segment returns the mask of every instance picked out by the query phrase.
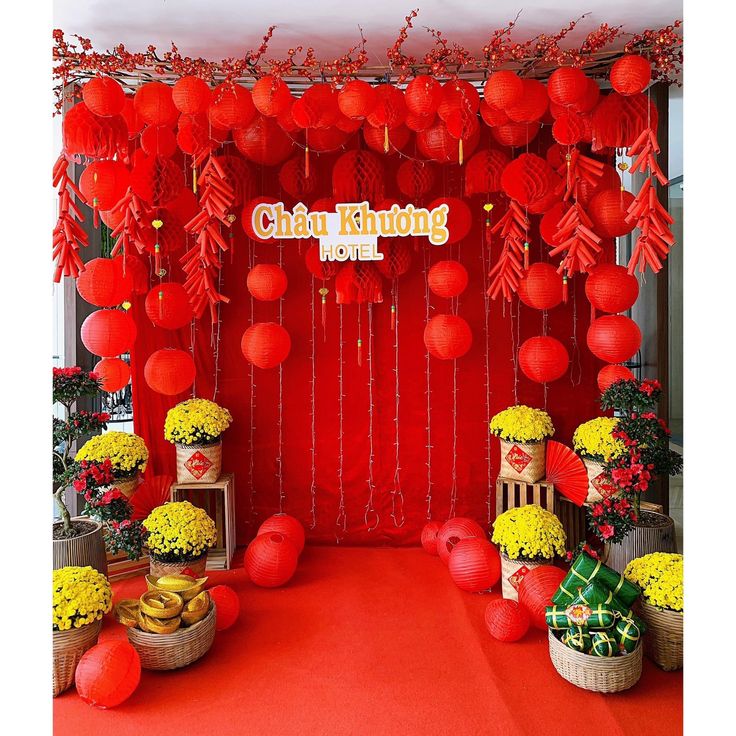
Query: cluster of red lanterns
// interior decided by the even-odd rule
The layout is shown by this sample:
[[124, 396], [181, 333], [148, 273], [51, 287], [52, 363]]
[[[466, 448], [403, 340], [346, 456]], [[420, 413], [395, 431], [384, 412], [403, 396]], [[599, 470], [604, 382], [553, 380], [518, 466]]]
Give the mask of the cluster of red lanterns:
[[256, 536], [251, 542], [246, 550], [244, 564], [250, 580], [260, 587], [279, 587], [285, 585], [292, 577], [296, 569], [299, 557], [304, 549], [305, 539], [304, 528], [296, 518], [283, 513], [279, 513], [268, 518], [259, 528]]

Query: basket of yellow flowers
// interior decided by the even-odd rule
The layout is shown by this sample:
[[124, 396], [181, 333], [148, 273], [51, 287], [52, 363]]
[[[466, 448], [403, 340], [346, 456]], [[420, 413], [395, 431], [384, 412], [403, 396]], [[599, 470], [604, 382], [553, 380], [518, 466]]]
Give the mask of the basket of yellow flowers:
[[618, 419], [609, 417], [597, 417], [578, 426], [573, 435], [573, 445], [575, 450], [584, 462], [588, 476], [589, 485], [586, 503], [592, 503], [614, 495], [620, 491], [605, 469], [605, 463], [625, 452], [625, 448], [622, 441], [613, 437], [612, 433], [618, 424]]
[[134, 494], [140, 481], [140, 475], [146, 468], [149, 456], [149, 452], [143, 439], [136, 434], [117, 431], [111, 431], [91, 437], [80, 449], [75, 456], [75, 462], [87, 461], [100, 464], [109, 458], [112, 468], [112, 474], [115, 480], [114, 486], [102, 486], [101, 490], [109, 490], [114, 487], [129, 498]]

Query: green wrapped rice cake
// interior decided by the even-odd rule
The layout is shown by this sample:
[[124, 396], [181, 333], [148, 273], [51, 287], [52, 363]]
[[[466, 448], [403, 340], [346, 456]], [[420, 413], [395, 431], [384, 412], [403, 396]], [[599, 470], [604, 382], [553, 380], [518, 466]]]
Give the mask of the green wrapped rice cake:
[[630, 619], [634, 622], [641, 633], [646, 633], [646, 625], [628, 606], [624, 606], [618, 598], [607, 588], [599, 582], [593, 581], [583, 588], [572, 603], [583, 603], [591, 606], [599, 604], [612, 610], [617, 618]]
[[623, 606], [631, 606], [641, 593], [639, 587], [625, 579], [623, 575], [608, 567], [585, 552], [581, 552], [572, 564], [571, 569], [563, 580], [552, 599], [553, 603], [559, 605], [567, 605], [574, 601], [581, 589], [587, 586], [594, 579], [613, 592]]
[[601, 657], [613, 657], [618, 650], [616, 642], [613, 636], [605, 631], [597, 631], [592, 634], [592, 642], [590, 654]]
[[568, 607], [556, 606], [547, 606], [545, 610], [545, 618], [548, 627], [554, 630], [563, 630], [573, 626], [585, 626], [590, 629], [607, 629], [613, 627], [615, 620], [614, 612], [601, 604], [590, 606], [584, 603], [574, 603]]
[[592, 645], [592, 640], [591, 635], [585, 627], [577, 626], [573, 626], [565, 630], [562, 640], [563, 644], [573, 649], [582, 653], [588, 653]]
[[641, 639], [641, 631], [634, 621], [630, 619], [619, 619], [614, 628], [614, 636], [620, 653], [632, 653]]

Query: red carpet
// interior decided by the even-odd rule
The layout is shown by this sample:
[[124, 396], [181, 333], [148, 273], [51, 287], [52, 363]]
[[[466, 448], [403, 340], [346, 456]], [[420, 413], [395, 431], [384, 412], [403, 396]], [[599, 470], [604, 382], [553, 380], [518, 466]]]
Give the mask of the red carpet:
[[[311, 736], [515, 735], [546, 736], [592, 732], [615, 736], [638, 734], [673, 736], [682, 732], [682, 674], [662, 672], [645, 658], [642, 680], [629, 692], [605, 696], [579, 690], [559, 677], [549, 661], [545, 632], [533, 630], [518, 644], [497, 643], [484, 631], [483, 612], [491, 597], [464, 593], [454, 586], [443, 563], [419, 549], [306, 547], [292, 583], [284, 589], [260, 590], [247, 581], [243, 568], [212, 574], [211, 581], [230, 584], [241, 594], [241, 619], [232, 629], [217, 634], [213, 647], [203, 659], [184, 670], [162, 673], [144, 671], [137, 692], [121, 707], [107, 711], [86, 706], [72, 688], [54, 701], [55, 736], [169, 736], [191, 734], [274, 736], [300, 734]], [[141, 576], [114, 585], [115, 599], [138, 596], [146, 587]], [[126, 636], [123, 628], [108, 616], [101, 638]]]

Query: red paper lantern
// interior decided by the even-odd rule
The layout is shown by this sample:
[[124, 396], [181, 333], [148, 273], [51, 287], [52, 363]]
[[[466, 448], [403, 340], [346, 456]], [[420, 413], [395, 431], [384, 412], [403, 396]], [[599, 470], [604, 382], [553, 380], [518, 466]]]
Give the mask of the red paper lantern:
[[194, 361], [190, 353], [182, 350], [166, 348], [156, 351], [150, 355], [144, 366], [144, 377], [147, 384], [154, 392], [169, 396], [174, 396], [182, 393], [190, 388], [194, 382], [196, 375], [196, 369]]
[[277, 204], [279, 200], [269, 197], [260, 196], [249, 200], [245, 205], [241, 216], [241, 220], [243, 228], [248, 237], [260, 243], [267, 243], [272, 242], [268, 239], [264, 239], [258, 236], [253, 229], [252, 220], [254, 212], [257, 206], [261, 204]]
[[320, 258], [320, 245], [314, 244], [305, 252], [305, 264], [308, 270], [314, 277], [325, 281], [330, 279], [335, 276], [338, 270], [339, 264], [333, 261], [322, 261]]
[[630, 380], [636, 378], [631, 370], [624, 366], [620, 365], [609, 364], [600, 369], [598, 373], [597, 380], [598, 388], [602, 394], [615, 382], [621, 380]]
[[364, 150], [352, 150], [341, 155], [333, 165], [332, 180], [333, 196], [337, 201], [346, 202], [376, 202], [384, 199], [384, 169], [379, 159], [374, 153]]
[[600, 359], [608, 363], [621, 363], [632, 357], [641, 346], [641, 331], [635, 322], [630, 318], [620, 315], [605, 315], [594, 320], [587, 331], [587, 344], [592, 353]]
[[397, 185], [400, 191], [411, 200], [415, 201], [419, 199], [429, 192], [434, 184], [435, 178], [435, 167], [429, 162], [408, 159], [399, 166], [396, 175]]
[[124, 105], [121, 114], [126, 124], [128, 131], [128, 137], [131, 139], [135, 138], [143, 129], [145, 125], [145, 121], [138, 114], [135, 109], [134, 99], [132, 95], [128, 96], [126, 95]]
[[229, 628], [235, 624], [240, 614], [240, 601], [236, 592], [229, 586], [220, 584], [208, 589], [208, 593], [215, 604], [216, 610], [216, 631], [223, 631]]
[[288, 282], [286, 274], [282, 268], [274, 264], [257, 264], [248, 272], [246, 284], [249, 292], [256, 299], [260, 301], [273, 301], [280, 298], [285, 292], [287, 288]]
[[608, 164], [604, 164], [601, 176], [592, 182], [583, 178], [578, 181], [577, 190], [577, 201], [587, 208], [593, 196], [602, 191], [615, 190], [617, 194], [621, 191], [621, 179], [618, 173], [614, 167]]
[[117, 639], [105, 641], [95, 645], [83, 654], [77, 666], [74, 677], [77, 691], [83, 701], [98, 708], [111, 708], [121, 704], [135, 692], [139, 684], [141, 672], [141, 663], [137, 650], [127, 641]]
[[119, 115], [108, 117], [100, 117], [93, 115], [84, 103], [80, 102], [75, 105], [64, 116], [62, 126], [63, 150], [68, 156], [81, 155], [91, 158], [112, 158], [118, 154], [127, 153], [128, 139], [128, 128], [124, 118]]
[[90, 353], [103, 357], [114, 357], [129, 351], [135, 340], [137, 332], [135, 324], [128, 313], [114, 309], [103, 309], [91, 313], [83, 322], [80, 331], [81, 340], [85, 347]]
[[485, 99], [481, 101], [479, 110], [482, 119], [487, 126], [494, 127], [510, 123], [511, 121], [506, 112], [488, 104]]
[[603, 148], [615, 148], [628, 147], [632, 145], [643, 129], [648, 128], [656, 130], [658, 123], [658, 114], [656, 106], [647, 96], [642, 93], [626, 96], [613, 92], [604, 97], [595, 108], [592, 115], [592, 133], [595, 144], [594, 150], [599, 150]]
[[455, 197], [442, 197], [432, 201], [427, 207], [430, 211], [444, 204], [448, 206], [447, 221], [446, 225], [448, 232], [447, 244], [453, 244], [462, 241], [470, 232], [472, 224], [472, 214], [470, 209], [464, 201]]
[[202, 79], [192, 75], [181, 77], [174, 85], [172, 91], [172, 101], [175, 106], [182, 114], [191, 115], [198, 115], [206, 113], [211, 101], [211, 93], [208, 84]]
[[442, 91], [440, 99], [440, 103], [437, 109], [437, 115], [447, 122], [449, 117], [458, 111], [470, 113], [474, 117], [478, 111], [480, 103], [480, 98], [478, 92], [471, 83], [461, 79], [456, 79], [446, 82], [442, 87]]
[[523, 91], [521, 98], [514, 103], [504, 107], [504, 111], [508, 116], [510, 120], [519, 123], [528, 123], [540, 120], [544, 115], [548, 109], [549, 101], [547, 90], [543, 84], [537, 80], [531, 79], [526, 79], [521, 82]]
[[446, 298], [451, 298], [457, 296], [463, 292], [467, 286], [468, 282], [468, 273], [465, 267], [456, 260], [449, 259], [437, 262], [430, 268], [427, 277], [428, 286], [431, 291], [438, 296]]
[[245, 358], [254, 365], [263, 369], [269, 369], [277, 366], [283, 362], [289, 354], [291, 346], [291, 340], [288, 332], [281, 325], [271, 322], [259, 322], [252, 325], [244, 332], [241, 342], [241, 349]]
[[148, 293], [145, 300], [145, 311], [152, 323], [157, 327], [173, 330], [179, 329], [190, 324], [194, 317], [194, 313], [186, 290], [182, 284], [174, 282], [167, 282], [154, 286]]
[[140, 295], [148, 292], [150, 278], [148, 264], [143, 259], [136, 255], [127, 253], [117, 256], [114, 260], [120, 264], [121, 271], [124, 273], [124, 278], [130, 278], [132, 286], [131, 293]]
[[287, 583], [291, 578], [296, 570], [298, 559], [298, 551], [294, 543], [282, 533], [271, 532], [257, 535], [248, 546], [245, 555], [245, 568], [252, 582], [261, 587], [278, 587]]
[[133, 191], [146, 202], [156, 207], [162, 207], [179, 195], [184, 186], [184, 176], [181, 167], [172, 160], [156, 156], [141, 156], [134, 165], [130, 175], [130, 185]]
[[226, 130], [247, 127], [256, 116], [257, 112], [249, 90], [239, 85], [230, 83], [222, 83], [213, 89], [211, 95], [211, 101], [207, 109], [208, 118], [212, 125], [218, 128]]
[[360, 129], [363, 124], [363, 120], [359, 119], [350, 118], [346, 116], [341, 112], [335, 125], [335, 128], [344, 133], [347, 134], [353, 133], [359, 129]]
[[85, 270], [80, 273], [76, 283], [78, 292], [83, 299], [89, 303], [101, 307], [117, 307], [130, 296], [133, 286], [132, 279], [129, 274], [123, 275], [122, 263], [121, 259], [96, 258], [85, 264]]
[[423, 117], [434, 116], [442, 98], [443, 89], [441, 84], [434, 78], [428, 75], [418, 75], [410, 81], [405, 90], [405, 100], [408, 111], [414, 115]]
[[469, 196], [475, 194], [489, 194], [501, 190], [501, 176], [504, 170], [511, 160], [507, 153], [496, 149], [484, 149], [473, 155], [465, 167], [465, 194]]
[[494, 139], [501, 145], [511, 147], [516, 147], [525, 146], [533, 140], [539, 132], [541, 125], [539, 121], [529, 123], [519, 123], [511, 122], [491, 128], [491, 133]]
[[635, 276], [631, 275], [624, 266], [613, 264], [600, 264], [591, 271], [585, 283], [585, 295], [596, 310], [609, 313], [618, 313], [628, 310], [636, 302], [639, 292], [639, 283]]
[[642, 93], [651, 80], [651, 62], [643, 56], [637, 55], [625, 55], [616, 60], [610, 69], [610, 79], [612, 88], [620, 94], [626, 96]]
[[111, 77], [95, 77], [85, 84], [82, 89], [82, 99], [92, 113], [99, 116], [106, 117], [122, 113], [125, 103], [125, 93], [121, 85]]
[[279, 170], [279, 183], [288, 195], [297, 200], [302, 201], [311, 195], [317, 188], [318, 182], [316, 174], [312, 169], [307, 177], [304, 158], [302, 155], [296, 155], [284, 163]]
[[305, 533], [304, 528], [300, 522], [294, 517], [284, 513], [278, 513], [270, 517], [263, 522], [257, 531], [257, 535], [269, 533], [279, 533], [285, 536], [293, 543], [297, 550], [298, 555], [301, 555], [305, 545]]
[[553, 337], [545, 336], [539, 336], [526, 339], [519, 349], [519, 364], [524, 375], [531, 380], [540, 383], [547, 383], [559, 379], [567, 370], [569, 363], [569, 355], [563, 344]]
[[[362, 128], [364, 140], [369, 148], [379, 153], [392, 155], [405, 149], [411, 137], [411, 131], [403, 124], [390, 129], [379, 127], [374, 127], [366, 121]], [[386, 142], [388, 139], [388, 150], [386, 150]]]
[[229, 132], [215, 127], [210, 123], [206, 115], [188, 115], [182, 114], [178, 121], [176, 138], [179, 148], [185, 153], [192, 155], [199, 155], [205, 151], [215, 149], [228, 138]]
[[594, 79], [587, 77], [587, 86], [584, 95], [580, 98], [571, 106], [576, 112], [585, 113], [592, 111], [597, 104], [600, 98], [600, 88]]
[[90, 163], [82, 173], [79, 182], [79, 188], [89, 206], [101, 210], [111, 210], [125, 194], [129, 184], [130, 176], [128, 169], [122, 162], [114, 160], [103, 160]]
[[556, 245], [556, 234], [558, 229], [558, 225], [563, 216], [569, 209], [571, 205], [566, 202], [559, 202], [551, 207], [543, 216], [540, 221], [540, 227], [539, 225], [540, 234], [545, 243], [551, 246]]
[[366, 117], [367, 122], [374, 127], [385, 127], [389, 129], [396, 128], [404, 122], [407, 112], [403, 91], [390, 84], [380, 84], [375, 88], [376, 96], [376, 103], [374, 108]]
[[252, 100], [255, 107], [261, 114], [270, 117], [276, 117], [290, 107], [294, 99], [287, 85], [279, 78], [272, 75], [266, 75], [257, 81], [253, 87], [252, 92]]
[[467, 322], [461, 317], [454, 315], [437, 315], [430, 319], [425, 328], [423, 335], [425, 345], [430, 355], [443, 360], [451, 360], [463, 356], [472, 347], [472, 332]]
[[[545, 213], [561, 201], [564, 191], [561, 189], [557, 190], [557, 186], [553, 183], [550, 188], [549, 192], [541, 197], [530, 202], [527, 206], [527, 210], [529, 214], [541, 214]], [[550, 178], [552, 182], [559, 182], [559, 178], [557, 174], [552, 171]]]
[[377, 103], [377, 96], [374, 88], [368, 83], [362, 80], [355, 79], [347, 82], [338, 95], [338, 106], [343, 115], [351, 119], [361, 120], [365, 118], [370, 114]]
[[520, 640], [528, 631], [530, 624], [529, 615], [524, 607], [520, 606], [517, 601], [501, 598], [490, 602], [486, 608], [484, 617], [487, 629], [494, 638], [503, 642], [514, 642]]
[[457, 140], [452, 137], [449, 132], [445, 123], [441, 120], [437, 120], [433, 125], [417, 133], [416, 139], [418, 149], [423, 156], [429, 159], [442, 163], [446, 163], [458, 160], [458, 147]]
[[550, 74], [547, 86], [548, 93], [550, 100], [556, 104], [565, 106], [574, 104], [580, 100], [588, 91], [588, 83], [587, 78], [582, 70], [578, 68], [568, 67], [560, 67]]
[[443, 524], [440, 529], [437, 535], [437, 542], [436, 546], [438, 555], [443, 562], [447, 565], [452, 550], [457, 543], [462, 539], [473, 537], [485, 539], [486, 535], [480, 525], [472, 519], [465, 517], [454, 517]]
[[131, 376], [130, 366], [120, 358], [103, 358], [94, 366], [93, 371], [100, 379], [102, 390], [109, 393], [114, 393], [119, 391], [127, 385]]
[[412, 251], [405, 238], [378, 238], [378, 251], [384, 255], [383, 260], [376, 261], [375, 265], [378, 270], [385, 278], [392, 279], [396, 279], [408, 272], [411, 265], [412, 255]]
[[519, 283], [518, 294], [523, 303], [533, 308], [542, 310], [554, 308], [561, 303], [563, 298], [562, 277], [551, 264], [538, 262], [531, 265]]
[[148, 125], [142, 132], [140, 138], [141, 149], [149, 156], [161, 156], [164, 158], [170, 158], [176, 153], [178, 146], [176, 136], [171, 128], [167, 126], [152, 126]]
[[336, 304], [345, 304], [380, 303], [383, 301], [381, 277], [376, 267], [370, 262], [349, 262], [343, 264], [337, 274], [335, 282]]
[[520, 101], [524, 92], [524, 86], [522, 80], [513, 71], [501, 70], [493, 73], [488, 79], [484, 87], [484, 97], [486, 102], [490, 105], [501, 110], [505, 110], [510, 106]]
[[293, 150], [293, 142], [275, 119], [263, 116], [256, 116], [254, 120], [246, 127], [233, 131], [233, 140], [237, 148], [245, 157], [254, 162], [266, 166], [272, 166], [280, 164], [290, 156]]
[[[321, 152], [330, 152], [335, 151], [344, 146], [351, 134], [338, 127], [330, 127], [328, 128], [312, 128], [305, 132], [305, 140], [308, 142], [310, 151]], [[360, 121], [355, 121], [359, 123], [358, 127], [360, 127]]]
[[457, 544], [453, 547], [449, 556], [448, 567], [451, 578], [460, 589], [469, 592], [476, 593], [487, 591], [500, 580], [501, 572], [501, 563], [500, 556], [497, 550], [487, 539], [474, 537], [459, 540]]
[[501, 185], [505, 193], [520, 204], [526, 206], [548, 195], [552, 189], [553, 183], [553, 171], [546, 160], [534, 154], [524, 153], [511, 161], [505, 168], [501, 176]]
[[518, 592], [519, 605], [527, 610], [532, 625], [545, 631], [546, 627], [545, 608], [552, 604], [551, 599], [566, 576], [564, 571], [552, 565], [543, 565], [531, 569], [522, 579]]
[[605, 237], [613, 238], [625, 235], [631, 232], [635, 226], [635, 221], [627, 222], [626, 217], [628, 208], [634, 200], [634, 196], [630, 192], [623, 190], [614, 190], [610, 189], [596, 193], [590, 201], [587, 210], [594, 224], [596, 234]]
[[434, 124], [437, 116], [433, 113], [426, 115], [418, 115], [412, 112], [408, 112], [405, 122], [406, 127], [415, 132], [426, 130]]
[[421, 534], [421, 543], [424, 550], [430, 555], [437, 556], [438, 552], [437, 545], [439, 532], [442, 527], [441, 523], [437, 521], [429, 521], [423, 528]]
[[134, 98], [135, 111], [148, 125], [172, 126], [177, 120], [179, 113], [172, 99], [172, 88], [158, 80], [143, 84], [136, 92]]
[[329, 83], [321, 83], [310, 86], [301, 97], [292, 105], [291, 112], [294, 122], [301, 128], [324, 128], [333, 127], [337, 122], [340, 116], [340, 110], [338, 106], [338, 95]]

